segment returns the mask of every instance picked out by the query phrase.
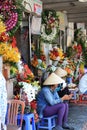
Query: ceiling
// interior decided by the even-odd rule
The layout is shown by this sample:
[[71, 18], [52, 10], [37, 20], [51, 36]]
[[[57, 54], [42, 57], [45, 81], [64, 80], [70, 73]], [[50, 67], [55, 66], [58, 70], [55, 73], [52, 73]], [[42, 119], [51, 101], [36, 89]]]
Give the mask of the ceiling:
[[81, 22], [85, 22], [87, 27], [87, 2], [80, 2], [77, 0], [41, 0], [43, 3], [43, 9], [52, 9], [58, 11], [65, 11], [67, 14], [69, 23], [70, 22], [76, 22], [74, 23]]

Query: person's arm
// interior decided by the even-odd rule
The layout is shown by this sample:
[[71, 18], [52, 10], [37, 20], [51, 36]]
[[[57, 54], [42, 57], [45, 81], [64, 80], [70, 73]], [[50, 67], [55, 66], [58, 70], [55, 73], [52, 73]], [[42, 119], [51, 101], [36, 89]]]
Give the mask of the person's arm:
[[66, 100], [70, 100], [72, 98], [72, 94], [69, 95], [65, 94], [61, 99], [62, 101]]

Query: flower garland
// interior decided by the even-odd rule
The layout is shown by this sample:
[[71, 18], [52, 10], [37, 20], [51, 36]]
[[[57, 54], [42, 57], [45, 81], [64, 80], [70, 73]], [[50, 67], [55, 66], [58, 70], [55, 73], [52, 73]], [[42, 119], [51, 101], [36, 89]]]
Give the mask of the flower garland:
[[57, 17], [56, 11], [52, 10], [53, 11], [49, 10], [45, 10], [42, 14], [42, 19], [41, 34], [41, 40], [45, 42], [52, 43], [57, 36], [58, 36], [59, 22], [58, 15]]
[[44, 41], [52, 43], [51, 42], [56, 38], [57, 32], [57, 28], [53, 27], [55, 28], [52, 28], [52, 32], [48, 35], [46, 33], [45, 29], [45, 25], [42, 25], [41, 30], [41, 36]]
[[16, 1], [12, 0], [14, 1], [10, 0], [3, 0], [5, 1], [0, 1], [0, 10], [2, 18], [2, 19], [4, 22], [6, 26], [6, 30], [9, 34], [9, 35], [13, 36], [16, 31], [17, 30], [19, 26], [21, 21], [22, 21], [22, 16], [23, 8], [21, 3], [23, 3], [19, 0], [20, 1]]

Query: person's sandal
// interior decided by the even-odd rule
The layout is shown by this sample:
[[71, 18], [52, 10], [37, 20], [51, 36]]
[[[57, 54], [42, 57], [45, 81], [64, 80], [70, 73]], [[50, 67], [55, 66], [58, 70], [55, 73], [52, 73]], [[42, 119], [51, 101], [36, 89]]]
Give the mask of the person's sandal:
[[69, 126], [66, 122], [63, 126], [64, 129], [70, 130], [74, 130], [75, 129], [71, 126]]
[[61, 126], [57, 125], [54, 129], [53, 127], [53, 130], [64, 130]]

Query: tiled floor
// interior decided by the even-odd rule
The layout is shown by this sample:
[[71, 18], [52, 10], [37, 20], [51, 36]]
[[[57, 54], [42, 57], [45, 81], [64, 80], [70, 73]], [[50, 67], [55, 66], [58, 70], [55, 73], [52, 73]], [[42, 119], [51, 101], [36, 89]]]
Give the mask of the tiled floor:
[[84, 105], [80, 104], [79, 105], [77, 104], [70, 104], [69, 111], [69, 119], [68, 117], [69, 121], [68, 120], [69, 124], [75, 128], [75, 130], [87, 130], [87, 103], [86, 105], [82, 104]]

